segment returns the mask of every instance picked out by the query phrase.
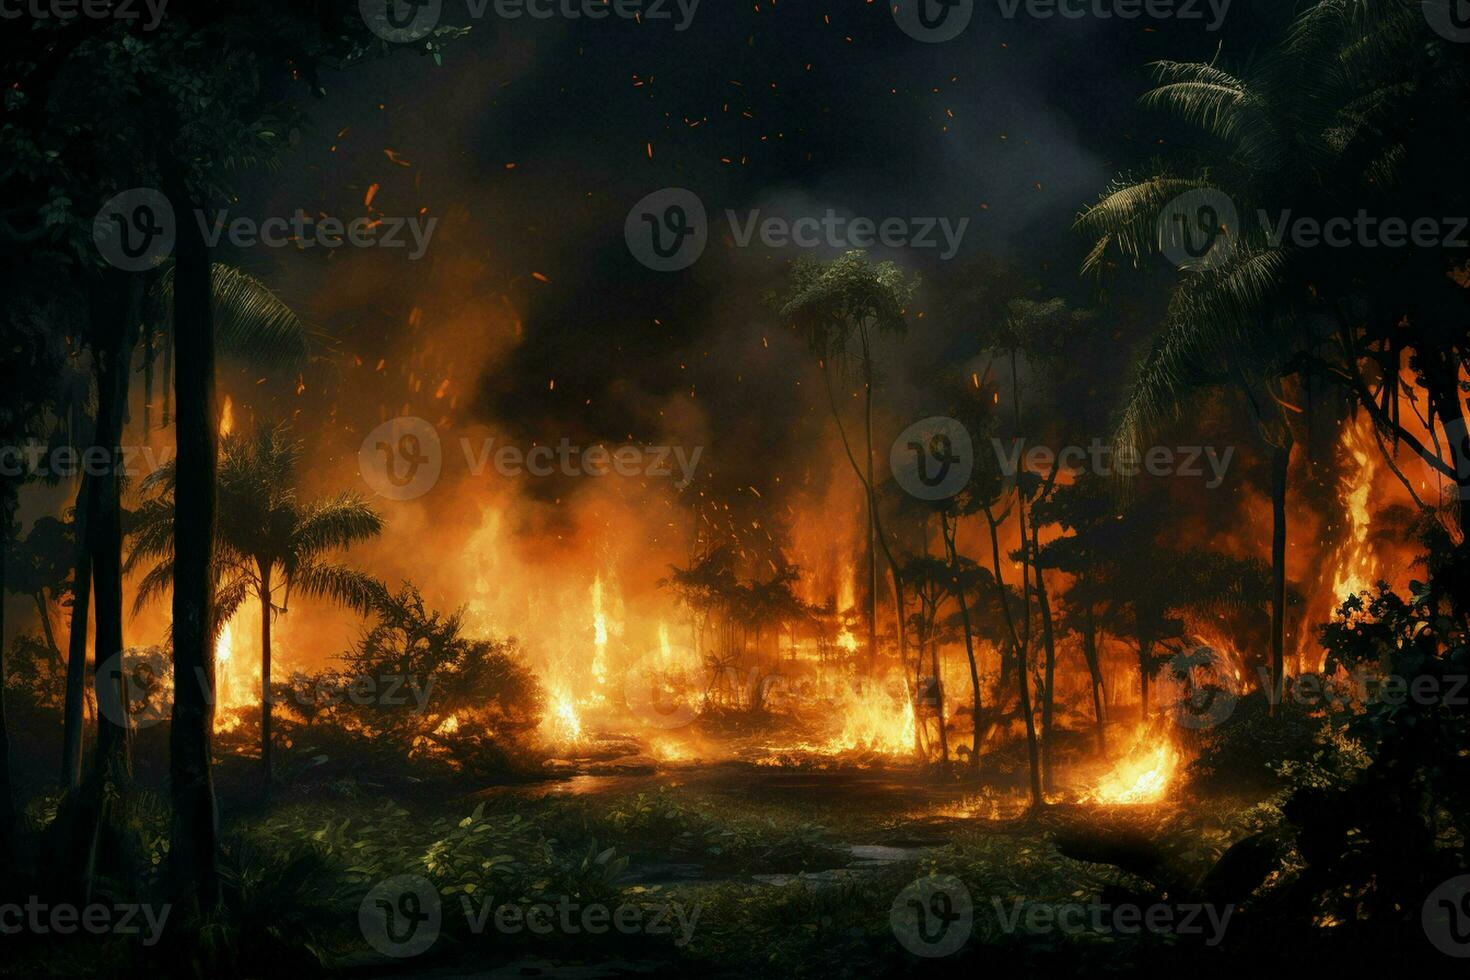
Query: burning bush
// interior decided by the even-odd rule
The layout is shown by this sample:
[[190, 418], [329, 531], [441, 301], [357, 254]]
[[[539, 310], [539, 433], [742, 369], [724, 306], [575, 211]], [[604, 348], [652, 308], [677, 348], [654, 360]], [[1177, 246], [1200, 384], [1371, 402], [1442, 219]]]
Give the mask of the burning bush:
[[434, 757], [471, 772], [501, 772], [517, 766], [524, 754], [519, 741], [540, 723], [545, 696], [514, 640], [477, 639], [464, 636], [461, 612], [445, 615], [427, 607], [419, 589], [407, 583], [397, 593], [384, 596], [373, 605], [374, 622], [341, 658], [342, 669], [294, 676], [273, 695], [320, 737], [322, 727], [342, 730], [404, 759]]

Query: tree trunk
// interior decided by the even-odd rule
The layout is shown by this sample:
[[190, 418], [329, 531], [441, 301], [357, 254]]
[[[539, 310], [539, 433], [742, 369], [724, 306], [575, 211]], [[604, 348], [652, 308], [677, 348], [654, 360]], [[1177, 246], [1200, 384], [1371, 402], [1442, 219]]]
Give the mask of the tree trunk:
[[211, 303], [211, 266], [207, 247], [193, 218], [195, 204], [176, 168], [165, 174], [167, 191], [176, 214], [180, 214], [175, 275], [173, 343], [175, 352], [176, 463], [175, 554], [172, 605], [175, 691], [170, 738], [170, 774], [173, 820], [169, 870], [176, 895], [207, 913], [217, 906], [220, 896], [217, 862], [217, 815], [211, 768], [215, 681], [214, 662], [214, 546], [216, 515], [215, 479], [218, 453], [215, 404], [214, 331]]
[[949, 755], [946, 725], [946, 717], [943, 680], [937, 650], [937, 644], [930, 644], [931, 664], [935, 684], [940, 752], [940, 772], [947, 772], [949, 765]]
[[84, 467], [75, 504], [74, 531], [76, 550], [73, 580], [73, 602], [70, 620], [65, 696], [61, 785], [72, 790], [79, 788], [81, 783], [85, 719], [84, 709], [89, 608], [91, 601], [91, 564], [88, 543], [88, 499], [91, 493], [91, 479]]
[[[100, 311], [109, 340], [99, 344], [98, 377], [99, 397], [95, 444], [108, 454], [108, 465], [94, 473], [88, 505], [88, 546], [93, 582], [95, 622], [93, 652], [95, 684], [99, 705], [116, 703], [126, 709], [129, 703], [125, 677], [114, 680], [104, 676], [103, 665], [125, 650], [123, 625], [121, 491], [121, 446], [132, 358], [138, 335], [142, 282], [127, 276], [95, 298], [111, 307]], [[108, 717], [108, 712], [99, 709], [95, 762], [98, 777], [119, 786], [131, 780], [131, 761], [129, 757], [130, 730], [125, 717]], [[119, 683], [118, 700], [103, 700], [108, 683]], [[105, 273], [109, 279], [122, 276], [118, 273]]]
[[48, 601], [44, 590], [37, 590], [32, 597], [36, 606], [48, 650], [59, 662], [62, 658], [54, 634], [50, 617]]
[[1092, 603], [1089, 598], [1085, 606], [1083, 643], [1084, 656], [1090, 673], [1098, 749], [1101, 756], [1106, 757], [1105, 717], [1103, 703], [1103, 683], [1096, 640], [1095, 616]]
[[[1052, 730], [1056, 655], [1051, 611], [1042, 568], [1038, 563], [1035, 578], [1045, 654], [1044, 679], [1045, 686], [1042, 705], [1042, 775], [1044, 789], [1049, 792], [1053, 789], [1053, 751]], [[1038, 538], [1037, 529], [1033, 523], [1032, 534], [1032, 553], [1039, 553], [1037, 548]]]
[[[866, 486], [868, 521], [868, 540], [869, 601], [868, 608], [869, 664], [876, 662], [878, 651], [876, 641], [876, 613], [878, 580], [877, 563], [878, 521], [876, 511], [876, 495], [873, 484], [872, 403], [873, 388], [871, 364], [865, 330], [863, 336], [863, 354], [865, 397], [865, 450]], [[895, 626], [898, 631], [903, 630], [900, 595], [899, 623]], [[899, 580], [895, 571], [895, 584]]]
[[271, 622], [271, 562], [260, 559], [257, 563], [260, 586], [261, 617], [262, 685], [261, 724], [262, 770], [263, 785], [268, 793], [272, 783], [272, 720], [273, 712], [272, 683]]
[[973, 695], [972, 710], [972, 738], [970, 762], [971, 771], [978, 773], [982, 732], [981, 728], [982, 706], [981, 688], [972, 634], [972, 627], [959, 564], [955, 539], [957, 532], [957, 516], [954, 525], [949, 524], [947, 515], [941, 514], [941, 528], [951, 569], [953, 590], [959, 607]]
[[1020, 709], [1023, 715], [1027, 739], [1028, 758], [1030, 770], [1030, 785], [1033, 807], [1040, 807], [1043, 802], [1039, 767], [1040, 763], [1034, 717], [1032, 712], [1029, 685], [1029, 667], [1026, 647], [1030, 640], [1023, 640], [1018, 634], [1009, 606], [1002, 575], [998, 539], [998, 526], [987, 503], [984, 508], [990, 532], [995, 582], [999, 600], [1009, 632], [1016, 659]]
[[1151, 642], [1140, 635], [1139, 640], [1140, 700], [1140, 719], [1146, 721], [1149, 713], [1149, 686], [1151, 671]]
[[12, 511], [10, 504], [11, 488], [7, 485], [0, 492], [0, 546], [0, 860], [8, 867], [15, 867], [16, 816], [10, 760], [10, 742], [5, 704], [7, 680], [4, 623], [5, 567], [9, 552]]
[[1292, 440], [1290, 429], [1286, 427], [1282, 445], [1272, 450], [1272, 507], [1273, 519], [1272, 552], [1271, 674], [1272, 690], [1268, 699], [1270, 715], [1275, 715], [1284, 693], [1284, 639], [1286, 604], [1286, 550], [1287, 532], [1286, 495]]

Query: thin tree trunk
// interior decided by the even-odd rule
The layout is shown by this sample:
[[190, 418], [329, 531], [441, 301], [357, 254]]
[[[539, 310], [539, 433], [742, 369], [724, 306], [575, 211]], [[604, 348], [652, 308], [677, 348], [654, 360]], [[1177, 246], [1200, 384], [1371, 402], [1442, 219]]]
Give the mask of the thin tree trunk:
[[257, 561], [259, 572], [261, 610], [262, 688], [261, 721], [262, 773], [263, 783], [268, 793], [272, 783], [272, 731], [273, 701], [272, 694], [271, 611], [271, 563], [265, 560]]
[[81, 783], [85, 717], [84, 710], [89, 609], [91, 601], [91, 563], [88, 542], [88, 501], [91, 491], [91, 478], [84, 467], [75, 504], [74, 534], [76, 551], [73, 579], [73, 602], [70, 620], [65, 696], [61, 784], [72, 791], [79, 788]]
[[1272, 448], [1272, 504], [1273, 522], [1272, 545], [1272, 586], [1271, 651], [1272, 691], [1269, 699], [1269, 712], [1274, 717], [1284, 693], [1284, 639], [1286, 604], [1286, 551], [1287, 531], [1286, 498], [1292, 439], [1289, 427], [1283, 426], [1285, 434], [1281, 446]]
[[935, 684], [940, 752], [940, 772], [947, 772], [949, 764], [949, 754], [946, 724], [946, 717], [943, 680], [937, 650], [937, 644], [930, 643], [931, 665]]
[[941, 529], [951, 569], [953, 591], [959, 606], [973, 695], [972, 710], [972, 737], [970, 767], [974, 772], [978, 772], [982, 733], [981, 728], [982, 706], [981, 688], [973, 639], [971, 622], [955, 542], [958, 518], [951, 525], [946, 514], [941, 513]]
[[5, 567], [9, 552], [12, 511], [10, 504], [11, 489], [8, 485], [0, 489], [0, 520], [4, 521], [0, 529], [0, 858], [7, 867], [14, 867], [15, 856], [16, 820], [10, 759], [10, 741], [5, 700], [7, 680], [4, 622]]
[[1097, 740], [1100, 755], [1106, 757], [1105, 719], [1103, 701], [1103, 683], [1096, 640], [1095, 617], [1093, 605], [1089, 598], [1085, 606], [1083, 643], [1084, 655], [1090, 673]]
[[[1053, 772], [1053, 747], [1052, 732], [1056, 654], [1052, 616], [1042, 568], [1038, 563], [1035, 578], [1045, 654], [1044, 679], [1045, 688], [1042, 705], [1042, 775], [1044, 789], [1050, 793], [1054, 787]], [[1039, 556], [1037, 528], [1033, 522], [1032, 533], [1032, 551]]]
[[59, 662], [62, 658], [53, 631], [49, 610], [49, 606], [43, 589], [39, 590], [32, 595], [40, 619], [44, 637], [48, 650]]
[[[103, 701], [103, 692], [113, 680], [104, 676], [101, 666], [126, 649], [123, 629], [121, 491], [121, 446], [132, 358], [138, 335], [141, 283], [128, 277], [107, 292], [102, 301], [118, 305], [101, 312], [114, 335], [110, 344], [104, 344], [99, 361], [99, 402], [95, 444], [108, 454], [109, 463], [94, 474], [88, 506], [88, 542], [93, 583], [95, 620], [93, 658], [98, 704], [115, 703], [126, 709], [129, 703], [125, 677], [116, 681], [120, 686], [117, 701]], [[95, 762], [99, 778], [121, 786], [131, 780], [131, 761], [129, 757], [130, 730], [125, 717], [108, 717], [108, 712], [99, 710]]]
[[1151, 664], [1151, 641], [1141, 636], [1139, 642], [1140, 698], [1140, 719], [1146, 722], [1150, 708], [1149, 688], [1152, 669]]
[[1033, 806], [1040, 807], [1043, 801], [1039, 769], [1040, 762], [1029, 688], [1029, 666], [1025, 647], [1029, 640], [1023, 641], [1018, 634], [1009, 606], [1002, 575], [996, 522], [988, 504], [984, 504], [984, 510], [989, 526], [992, 548], [992, 555], [998, 599], [1004, 614], [1016, 658], [1016, 667], [1018, 676], [1020, 709], [1023, 715], [1027, 737], [1028, 758], [1030, 769], [1030, 784]]
[[[176, 427], [175, 557], [172, 601], [175, 694], [170, 735], [170, 776], [173, 820], [169, 870], [176, 895], [207, 913], [216, 907], [221, 896], [217, 867], [217, 815], [211, 768], [215, 681], [214, 658], [214, 546], [216, 515], [217, 424], [215, 406], [214, 328], [211, 304], [211, 269], [208, 249], [194, 220], [178, 221], [173, 330]], [[164, 177], [175, 214], [192, 217], [196, 207], [175, 164]]]
[[[866, 330], [862, 332], [865, 399], [864, 423], [865, 433], [865, 486], [867, 499], [868, 529], [869, 606], [868, 610], [869, 662], [874, 663], [877, 657], [876, 630], [876, 617], [878, 578], [877, 565], [877, 544], [879, 537], [873, 476], [872, 422], [873, 400], [873, 387], [871, 361]], [[901, 587], [895, 586], [899, 591], [899, 622], [896, 626], [897, 631], [902, 631]]]

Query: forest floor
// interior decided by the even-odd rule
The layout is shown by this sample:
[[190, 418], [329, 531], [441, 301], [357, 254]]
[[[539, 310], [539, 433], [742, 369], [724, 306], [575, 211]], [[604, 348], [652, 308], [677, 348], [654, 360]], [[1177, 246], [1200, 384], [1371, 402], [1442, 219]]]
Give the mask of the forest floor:
[[[1029, 817], [1019, 787], [957, 778], [942, 782], [914, 767], [790, 768], [727, 761], [624, 775], [577, 775], [547, 783], [489, 788], [463, 795], [399, 794], [386, 801], [369, 787], [329, 787], [229, 821], [225, 836], [249, 843], [242, 850], [282, 856], [308, 840], [342, 879], [360, 883], [333, 896], [314, 942], [337, 973], [355, 976], [533, 976], [583, 978], [641, 975], [849, 975], [968, 972], [995, 957], [1020, 955], [1039, 966], [1114, 956], [1113, 943], [1171, 945], [1180, 937], [1060, 931], [1050, 923], [1031, 929], [1015, 909], [1095, 902], [1104, 892], [1137, 883], [1115, 868], [1068, 859], [1053, 844], [1056, 833], [1082, 830], [1101, 839], [1126, 832], [1154, 840], [1184, 877], [1202, 875], [1231, 843], [1273, 821], [1272, 807], [1251, 798], [1111, 807], [1061, 804]], [[364, 887], [405, 874], [431, 874], [441, 893], [441, 916], [432, 947], [410, 957], [374, 948], [342, 921], [355, 922]], [[972, 910], [967, 950], [942, 960], [914, 955], [897, 934], [891, 915], [912, 900], [915, 881], [951, 881], [962, 881]], [[527, 914], [538, 903], [549, 926], [539, 935]], [[627, 919], [610, 929], [621, 908]]]

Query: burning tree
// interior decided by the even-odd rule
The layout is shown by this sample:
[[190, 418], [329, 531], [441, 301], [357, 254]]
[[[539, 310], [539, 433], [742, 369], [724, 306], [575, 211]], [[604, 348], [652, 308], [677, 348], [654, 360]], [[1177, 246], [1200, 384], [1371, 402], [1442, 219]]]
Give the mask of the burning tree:
[[[214, 573], [217, 586], [214, 629], [222, 628], [242, 602], [253, 595], [261, 608], [261, 742], [263, 781], [268, 788], [272, 774], [272, 615], [286, 611], [291, 592], [326, 599], [366, 613], [382, 595], [383, 587], [373, 577], [325, 557], [329, 553], [376, 536], [383, 527], [381, 518], [358, 493], [343, 493], [332, 499], [304, 502], [297, 499], [297, 469], [304, 447], [284, 425], [263, 425], [248, 435], [231, 433], [222, 440], [218, 478], [218, 515]], [[168, 589], [174, 574], [173, 548], [176, 519], [177, 466], [172, 461], [149, 476], [142, 486], [153, 494], [139, 509], [133, 544], [124, 567], [126, 571], [153, 561], [136, 590], [134, 609], [139, 609]]]

